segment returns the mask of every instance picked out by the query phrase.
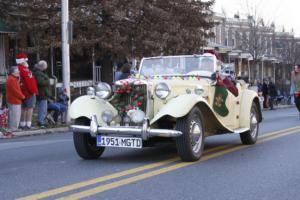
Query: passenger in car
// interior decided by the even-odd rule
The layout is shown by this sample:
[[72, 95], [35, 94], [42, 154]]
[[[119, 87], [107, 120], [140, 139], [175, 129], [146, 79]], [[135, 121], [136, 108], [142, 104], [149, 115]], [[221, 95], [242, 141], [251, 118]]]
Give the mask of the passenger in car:
[[212, 79], [217, 81], [216, 85], [218, 86], [225, 87], [227, 89], [236, 97], [239, 95], [237, 87], [235, 86], [235, 82], [231, 77], [225, 76], [225, 77], [223, 80], [222, 78], [219, 72], [220, 71], [215, 71], [217, 72], [212, 75]]

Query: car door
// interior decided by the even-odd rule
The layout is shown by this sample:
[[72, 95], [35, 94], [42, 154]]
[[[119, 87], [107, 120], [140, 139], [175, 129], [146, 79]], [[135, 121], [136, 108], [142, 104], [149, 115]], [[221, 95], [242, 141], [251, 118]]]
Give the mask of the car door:
[[[213, 93], [212, 100], [212, 107], [215, 113], [218, 118], [227, 128], [231, 129], [235, 129], [239, 128], [239, 122], [240, 102], [240, 92], [237, 97], [232, 94], [229, 90], [222, 86], [213, 86], [212, 95]], [[240, 91], [239, 87], [238, 90]]]

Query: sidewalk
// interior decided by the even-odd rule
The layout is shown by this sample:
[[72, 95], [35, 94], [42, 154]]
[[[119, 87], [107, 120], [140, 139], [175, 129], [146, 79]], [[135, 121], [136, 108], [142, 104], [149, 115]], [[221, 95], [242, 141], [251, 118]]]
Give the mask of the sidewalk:
[[[281, 109], [292, 108], [296, 106], [294, 105], [275, 105], [274, 107], [275, 111], [277, 109]], [[262, 111], [269, 111], [271, 110], [267, 108], [263, 108]]]
[[67, 132], [69, 129], [68, 125], [63, 127], [46, 128], [44, 129], [36, 129], [23, 131], [13, 132], [13, 136], [12, 137], [8, 137], [4, 136], [0, 131], [0, 139], [6, 139], [22, 137], [27, 136], [42, 135], [47, 134], [60, 133]]

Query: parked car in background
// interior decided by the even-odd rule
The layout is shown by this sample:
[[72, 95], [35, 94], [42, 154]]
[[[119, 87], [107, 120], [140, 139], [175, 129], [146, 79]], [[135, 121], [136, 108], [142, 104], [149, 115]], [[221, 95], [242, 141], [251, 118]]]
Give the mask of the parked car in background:
[[100, 83], [94, 88], [89, 88], [87, 94], [76, 99], [70, 106], [69, 113], [71, 117], [75, 122], [71, 127], [73, 134], [75, 148], [79, 156], [85, 159], [95, 159], [101, 156], [106, 147], [145, 148], [149, 142], [161, 140], [165, 137], [175, 141], [179, 156], [185, 161], [194, 161], [199, 160], [203, 152], [205, 138], [211, 136], [219, 134], [239, 134], [243, 144], [254, 144], [258, 138], [259, 124], [262, 120], [259, 97], [256, 92], [248, 89], [248, 85], [242, 80], [236, 82], [236, 86], [239, 95], [234, 95], [224, 87], [219, 86], [212, 76], [221, 67], [214, 55], [210, 54], [203, 55], [169, 56], [143, 58], [140, 65], [138, 74], [128, 79], [117, 81], [114, 90], [107, 83]]

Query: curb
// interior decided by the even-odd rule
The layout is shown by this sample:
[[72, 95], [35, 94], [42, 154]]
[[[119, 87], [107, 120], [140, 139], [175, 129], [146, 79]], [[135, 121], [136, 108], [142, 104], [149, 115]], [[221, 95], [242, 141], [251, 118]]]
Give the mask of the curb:
[[[293, 108], [296, 106], [294, 105], [285, 105], [281, 106], [274, 106], [275, 111], [277, 109], [282, 109]], [[265, 108], [264, 107], [262, 111], [272, 111], [269, 109]]]
[[0, 131], [0, 139], [7, 139], [23, 137], [28, 136], [42, 135], [56, 133], [63, 133], [68, 131], [69, 129], [69, 127], [62, 127], [58, 128], [44, 129], [30, 130], [26, 131], [14, 132], [12, 137], [10, 138], [5, 137]]

